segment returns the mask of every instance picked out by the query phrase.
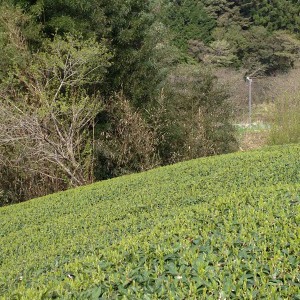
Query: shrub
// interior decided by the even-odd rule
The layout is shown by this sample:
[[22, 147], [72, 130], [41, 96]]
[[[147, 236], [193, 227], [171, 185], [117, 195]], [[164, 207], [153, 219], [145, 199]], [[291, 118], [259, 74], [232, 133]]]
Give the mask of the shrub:
[[125, 97], [122, 93], [120, 93], [111, 98], [106, 104], [105, 111], [107, 121], [98, 138], [96, 144], [96, 154], [97, 160], [95, 173], [97, 179], [101, 179], [118, 176], [130, 173], [144, 171], [153, 168], [159, 164], [159, 160], [156, 151], [156, 147], [157, 141], [155, 133], [147, 123], [139, 110], [135, 109]]
[[269, 138], [269, 143], [275, 145], [291, 143], [300, 143], [300, 94], [294, 95], [288, 95], [287, 93], [286, 97], [279, 98], [275, 103], [274, 111], [273, 116], [273, 123], [270, 131]]
[[160, 118], [160, 126], [158, 135], [164, 139], [160, 139], [159, 150], [164, 161], [174, 162], [204, 156], [229, 152], [235, 150], [236, 142], [234, 136], [234, 128], [230, 125], [231, 115], [227, 92], [218, 83], [216, 79], [209, 70], [202, 66], [180, 65], [171, 72], [167, 79], [160, 99], [159, 104], [161, 114], [155, 118]]
[[[94, 37], [86, 40], [79, 36], [67, 35], [63, 38], [57, 35], [51, 40], [45, 40], [38, 53], [31, 53], [22, 34], [18, 29], [18, 24], [13, 24], [16, 35], [6, 34], [11, 39], [6, 41], [8, 45], [19, 42], [20, 52], [25, 58], [22, 64], [11, 63], [10, 70], [3, 81], [0, 73], [0, 85], [1, 89], [0, 102], [0, 188], [5, 191], [6, 198], [11, 202], [21, 201], [73, 186], [77, 186], [93, 181], [93, 144], [90, 127], [92, 127], [94, 118], [101, 109], [102, 99], [98, 93], [89, 91], [94, 84], [103, 80], [111, 55], [103, 43], [97, 43]], [[0, 26], [3, 21], [0, 17]]]

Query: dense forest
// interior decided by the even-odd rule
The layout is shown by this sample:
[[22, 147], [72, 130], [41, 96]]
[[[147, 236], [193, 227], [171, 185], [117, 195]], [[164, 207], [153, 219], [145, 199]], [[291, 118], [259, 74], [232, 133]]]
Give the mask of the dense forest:
[[155, 167], [193, 158], [231, 152], [239, 148], [232, 122], [233, 118], [228, 89], [217, 80], [214, 70], [218, 68], [244, 69], [244, 76], [274, 76], [291, 70], [299, 58], [300, 50], [300, 4], [298, 0], [257, 1], [253, 0], [232, 1], [198, 0], [90, 0], [86, 1], [72, 0], [0, 0], [0, 45], [1, 49], [0, 74], [0, 205], [18, 202], [57, 191], [129, 173], [142, 171]]

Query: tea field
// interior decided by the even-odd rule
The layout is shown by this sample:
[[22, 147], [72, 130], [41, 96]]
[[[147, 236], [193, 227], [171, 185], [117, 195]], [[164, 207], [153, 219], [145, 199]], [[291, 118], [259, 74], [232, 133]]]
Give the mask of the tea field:
[[0, 208], [0, 299], [180, 299], [300, 299], [300, 145], [286, 145], [267, 148], [262, 150], [198, 159], [141, 173], [105, 181], [11, 206]]

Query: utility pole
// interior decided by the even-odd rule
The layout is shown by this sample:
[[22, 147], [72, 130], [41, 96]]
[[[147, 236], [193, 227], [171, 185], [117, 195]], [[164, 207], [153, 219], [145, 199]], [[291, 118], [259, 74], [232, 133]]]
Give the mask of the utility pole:
[[246, 78], [249, 83], [249, 127], [251, 127], [252, 123], [252, 79], [250, 77], [246, 77]]

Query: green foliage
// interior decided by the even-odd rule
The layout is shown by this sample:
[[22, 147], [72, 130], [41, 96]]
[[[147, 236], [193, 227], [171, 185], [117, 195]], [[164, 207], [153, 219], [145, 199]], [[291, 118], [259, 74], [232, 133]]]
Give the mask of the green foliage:
[[52, 40], [46, 39], [43, 41], [42, 50], [32, 56], [33, 58], [39, 65], [32, 64], [31, 68], [41, 76], [40, 81], [44, 81], [47, 80], [46, 76], [51, 77], [51, 82], [54, 86], [47, 86], [51, 92], [57, 92], [57, 87], [65, 88], [70, 87], [69, 88], [82, 86], [86, 87], [97, 83], [102, 82], [107, 69], [110, 65], [109, 61], [110, 61], [112, 57], [107, 48], [103, 43], [98, 43], [94, 38], [84, 39], [80, 36], [66, 34], [63, 38], [56, 34]]
[[[101, 10], [99, 10], [100, 5], [96, 1], [92, 0], [86, 1], [84, 2], [76, 0], [58, 1], [44, 0], [42, 1], [14, 0], [9, 1], [14, 5], [21, 7], [27, 14], [33, 16], [38, 24], [41, 24], [43, 32], [50, 36], [55, 33], [63, 34], [65, 33], [78, 34], [80, 33], [88, 36], [95, 31], [96, 26], [95, 22], [98, 21], [100, 25], [105, 25], [104, 20], [105, 18]], [[105, 27], [99, 26], [99, 30], [105, 30]]]
[[14, 3], [20, 5], [26, 12], [26, 13], [34, 18], [36, 23], [41, 27], [41, 33], [39, 37], [38, 45], [31, 44], [32, 48], [37, 50], [45, 37], [51, 38], [56, 34], [63, 36], [68, 33], [75, 35], [81, 35], [85, 38], [96, 38], [99, 43], [105, 40], [110, 52], [114, 54], [111, 61], [111, 65], [105, 78], [99, 88], [105, 96], [110, 96], [121, 90], [137, 105], [141, 102], [145, 102], [150, 99], [156, 87], [158, 69], [153, 63], [153, 50], [157, 44], [149, 44], [148, 36], [153, 24], [156, 19], [151, 9], [150, 1], [138, 0], [131, 0], [127, 1], [117, 0], [110, 1], [106, 0], [102, 1], [91, 0], [87, 1], [54, 1], [49, 0], [39, 1], [35, 1], [15, 0]]
[[240, 63], [236, 52], [234, 47], [226, 40], [221, 38], [219, 35], [216, 40], [207, 45], [200, 41], [194, 40], [189, 41], [189, 54], [199, 61], [207, 65], [212, 65], [223, 67], [237, 67]]
[[[240, 26], [231, 26], [226, 28], [218, 28], [214, 30], [213, 35], [216, 41], [222, 40], [228, 42], [230, 46], [227, 49], [227, 59], [231, 59], [232, 65], [238, 66], [242, 66], [247, 69], [249, 74], [254, 72], [256, 75], [263, 74], [269, 75], [287, 71], [294, 66], [294, 63], [299, 59], [300, 53], [300, 41], [293, 35], [283, 31], [269, 32], [266, 28], [259, 26], [253, 26], [244, 32]], [[193, 55], [197, 55], [198, 48], [195, 49], [191, 48]], [[210, 49], [205, 52], [212, 53], [214, 52]], [[223, 66], [227, 66], [224, 62]]]
[[275, 0], [271, 2], [266, 0], [261, 1], [251, 0], [245, 0], [241, 1], [240, 0], [241, 14], [248, 17], [255, 25], [259, 26], [263, 26], [273, 31], [276, 30], [288, 30], [291, 32], [299, 33], [300, 19], [299, 15], [300, 11], [299, 2], [296, 0]]
[[200, 159], [149, 171], [145, 173], [122, 177], [52, 195], [13, 206], [0, 208], [0, 299], [198, 299], [276, 299], [298, 299], [300, 283], [299, 272], [300, 176], [299, 145], [289, 145], [252, 152]]
[[163, 88], [163, 92], [158, 103], [158, 108], [154, 116], [159, 119], [158, 123], [162, 125], [158, 128], [158, 135], [163, 137], [159, 145], [159, 152], [162, 158], [170, 162], [175, 162], [184, 159], [189, 159], [216, 154], [225, 153], [235, 150], [234, 128], [230, 124], [230, 106], [227, 102], [228, 96], [225, 89], [218, 84], [216, 79], [209, 70], [202, 67], [186, 65], [181, 65], [173, 69], [169, 75]]
[[196, 60], [222, 67], [242, 67], [248, 69], [250, 74], [258, 70], [263, 74], [270, 75], [278, 72], [287, 71], [293, 67], [295, 61], [299, 59], [299, 37], [292, 34], [298, 34], [300, 21], [299, 14], [300, 10], [298, 2], [282, 0], [271, 1], [256, 1], [250, 0], [236, 1], [224, 0], [220, 1], [210, 0], [187, 0], [185, 1], [166, 1], [165, 9], [162, 19], [171, 29], [174, 34], [174, 43], [185, 52], [191, 54]]
[[[16, 39], [23, 48], [18, 49], [26, 59], [21, 64], [11, 63], [9, 76], [0, 82], [4, 91], [0, 99], [1, 106], [0, 113], [0, 150], [1, 180], [0, 185], [5, 191], [9, 202], [20, 201], [55, 190], [83, 184], [93, 180], [93, 153], [92, 149], [93, 139], [91, 128], [96, 115], [101, 111], [102, 98], [92, 90], [97, 82], [102, 81], [110, 62], [111, 55], [108, 51], [106, 46], [92, 38], [86, 39], [68, 34], [63, 38], [57, 35], [51, 40], [45, 38], [38, 53], [31, 53], [17, 30]], [[37, 189], [33, 186], [38, 182]]]
[[34, 22], [31, 17], [24, 14], [21, 9], [12, 7], [7, 4], [0, 4], [0, 43], [1, 51], [0, 74], [0, 83], [6, 79], [8, 75], [11, 71], [12, 66], [25, 66], [27, 59], [27, 54], [26, 40], [34, 37], [35, 36], [39, 35], [39, 27]]
[[197, 39], [202, 41], [207, 42], [211, 40], [211, 32], [215, 25], [215, 21], [206, 11], [203, 4], [199, 1], [189, 0], [182, 1], [166, 1], [165, 11], [163, 13], [163, 18], [164, 22], [171, 30], [174, 35], [174, 43], [181, 49], [185, 51], [187, 50], [187, 42], [192, 39], [193, 40]]
[[133, 105], [125, 98], [123, 94], [118, 94], [111, 98], [106, 104], [104, 108], [104, 113], [108, 121], [105, 129], [98, 129], [101, 133], [97, 139], [95, 146], [96, 165], [95, 170], [96, 179], [103, 179], [109, 177], [114, 177], [135, 172], [145, 171], [159, 165], [160, 161], [157, 154], [157, 138], [155, 133], [146, 121], [141, 112], [134, 109]]
[[[110, 31], [105, 37], [110, 41], [114, 56], [113, 62], [108, 75], [106, 85], [106, 91], [110, 94], [122, 90], [125, 95], [137, 106], [142, 106], [144, 102], [148, 102], [156, 91], [159, 69], [155, 64], [155, 59], [154, 50], [157, 44], [151, 37], [151, 32], [156, 19], [151, 9], [150, 1], [138, 0], [123, 1], [121, 0], [109, 1], [105, 0], [102, 5], [103, 9]], [[156, 31], [157, 38], [161, 37], [159, 32]]]
[[[170, 68], [178, 63], [179, 59], [179, 51], [169, 42], [168, 30], [165, 25], [158, 21], [154, 22], [148, 26], [142, 41], [138, 43], [140, 46], [139, 48], [131, 49], [132, 46], [121, 46], [118, 54], [116, 52], [114, 60], [115, 64], [110, 68], [110, 72], [108, 80], [112, 80], [111, 86], [115, 87], [115, 90], [122, 89], [123, 94], [127, 97], [134, 106], [138, 108], [143, 108], [148, 107], [157, 96], [161, 87], [161, 84], [164, 80]], [[121, 77], [116, 74], [120, 71]]]
[[[161, 163], [168, 163], [190, 158], [230, 151], [232, 139], [232, 129], [228, 123], [229, 119], [224, 103], [226, 96], [218, 91], [217, 83], [208, 74], [209, 81], [183, 82], [180, 87], [189, 90], [185, 95], [181, 95], [165, 80], [171, 69], [175, 69], [181, 59], [180, 51], [170, 43], [168, 28], [154, 16], [160, 4], [139, 0], [121, 1], [58, 1], [10, 1], [20, 6], [2, 5], [0, 15], [0, 43], [3, 48], [3, 67], [0, 71], [1, 103], [0, 113], [3, 119], [0, 123], [0, 155], [6, 159], [0, 161], [2, 166], [0, 186], [14, 203], [19, 193], [19, 201], [64, 188], [93, 181], [92, 169], [96, 172], [97, 179], [148, 169]], [[207, 93], [207, 99], [202, 101], [206, 96], [201, 94], [201, 117], [187, 105], [181, 105], [174, 109], [180, 103], [193, 101], [193, 90]], [[184, 77], [184, 72], [194, 81], [195, 76], [207, 76], [201, 73], [189, 73], [189, 67], [182, 68], [179, 75]], [[167, 103], [157, 104], [158, 94], [163, 88], [167, 94]], [[124, 95], [125, 102], [115, 101], [114, 95]], [[184, 117], [192, 115], [192, 122], [185, 122]], [[95, 166], [94, 153], [96, 148], [98, 159]], [[44, 187], [43, 192], [32, 183], [39, 182], [38, 187]], [[36, 31], [29, 32], [32, 25], [36, 25]], [[154, 112], [162, 104], [162, 110]], [[103, 103], [106, 111], [100, 110]], [[175, 114], [180, 113], [177, 122]], [[201, 4], [197, 9], [203, 10]], [[199, 102], [194, 107], [199, 108]]]

